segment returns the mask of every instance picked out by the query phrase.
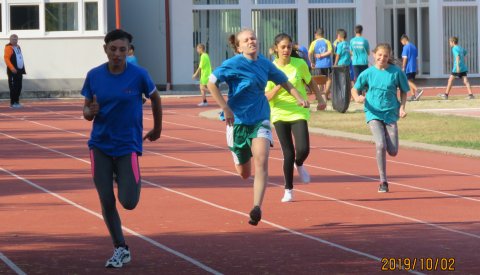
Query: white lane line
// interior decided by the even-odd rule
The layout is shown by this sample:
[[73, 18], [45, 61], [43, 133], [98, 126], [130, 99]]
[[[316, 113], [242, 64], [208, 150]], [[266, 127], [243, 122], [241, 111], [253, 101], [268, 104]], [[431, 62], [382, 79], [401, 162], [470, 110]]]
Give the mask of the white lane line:
[[[197, 260], [164, 245], [125, 226], [122, 226], [122, 229], [130, 234], [142, 239], [150, 244], [167, 252], [185, 260], [186, 261], [198, 267], [203, 270], [213, 274], [219, 275], [223, 274], [206, 265]], [[76, 203], [35, 183], [12, 172], [1, 167], [0, 166], [0, 171], [1, 171], [25, 183], [64, 202], [98, 218], [103, 220], [102, 215]], [[74, 157], [74, 159], [79, 160], [78, 158]], [[52, 149], [52, 151], [57, 152], [57, 151]], [[47, 149], [42, 147], [40, 148]]]
[[13, 262], [7, 257], [2, 253], [0, 251], [0, 260], [1, 260], [17, 274], [20, 275], [26, 275], [26, 273], [21, 269]]
[[[480, 178], [480, 175], [468, 173], [452, 170], [445, 169], [429, 166], [416, 164], [402, 161], [398, 161], [390, 159], [387, 159], [387, 162], [402, 165], [410, 166], [425, 169], [427, 169], [465, 176]], [[316, 146], [311, 144], [311, 149], [318, 149], [329, 152], [347, 155], [356, 157], [372, 159], [377, 159], [371, 156], [359, 154], [351, 153], [343, 151], [331, 149], [327, 149], [320, 146]], [[224, 134], [226, 132], [222, 130], [218, 130], [207, 128], [199, 127], [185, 124], [166, 121], [163, 121], [163, 123], [195, 129], [212, 132]], [[37, 110], [50, 112], [59, 115], [76, 119], [83, 119], [76, 116], [64, 114], [64, 113], [55, 112], [45, 108], [33, 107], [29, 107]], [[21, 118], [0, 113], [0, 115], [15, 119], [19, 119]], [[153, 120], [145, 115], [144, 120]], [[170, 111], [170, 113], [177, 114], [176, 112]], [[24, 118], [20, 120], [26, 120], [25, 116]], [[275, 139], [276, 143], [279, 140]]]

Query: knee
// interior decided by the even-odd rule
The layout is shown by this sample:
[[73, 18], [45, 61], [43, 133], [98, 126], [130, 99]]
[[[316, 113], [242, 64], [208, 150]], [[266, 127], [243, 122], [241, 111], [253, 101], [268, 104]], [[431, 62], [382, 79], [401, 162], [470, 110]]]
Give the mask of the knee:
[[390, 148], [392, 149], [388, 149], [387, 151], [389, 155], [393, 157], [397, 156], [398, 152], [398, 148]]
[[120, 200], [121, 205], [122, 203], [123, 208], [127, 210], [131, 210], [135, 209], [138, 203], [138, 199], [131, 199], [127, 200]]

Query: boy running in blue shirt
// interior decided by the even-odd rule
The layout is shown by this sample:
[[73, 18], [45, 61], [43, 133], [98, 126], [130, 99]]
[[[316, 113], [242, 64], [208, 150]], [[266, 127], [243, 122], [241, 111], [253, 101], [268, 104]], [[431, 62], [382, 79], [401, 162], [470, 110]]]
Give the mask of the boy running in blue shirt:
[[444, 94], [440, 94], [439, 96], [447, 101], [453, 82], [454, 78], [462, 78], [468, 92], [468, 96], [467, 99], [473, 99], [475, 98], [472, 92], [470, 84], [468, 80], [467, 75], [468, 69], [465, 63], [465, 56], [467, 53], [467, 51], [458, 45], [458, 37], [451, 37], [449, 40], [449, 44], [452, 49], [453, 59], [454, 63], [453, 64], [452, 72], [449, 78], [446, 90]]
[[418, 52], [416, 47], [409, 40], [408, 36], [405, 34], [403, 34], [400, 39], [401, 44], [403, 45], [402, 56], [402, 69], [405, 73], [407, 77], [410, 89], [412, 95], [409, 99], [409, 101], [418, 101], [423, 93], [423, 89], [418, 89], [413, 81], [417, 73], [417, 62]]

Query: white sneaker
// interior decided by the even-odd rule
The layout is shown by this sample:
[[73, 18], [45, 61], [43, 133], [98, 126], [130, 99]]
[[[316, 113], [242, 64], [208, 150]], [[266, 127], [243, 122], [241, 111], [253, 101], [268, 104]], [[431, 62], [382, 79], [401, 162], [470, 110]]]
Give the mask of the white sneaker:
[[293, 201], [293, 190], [285, 189], [284, 197], [281, 200], [281, 202], [289, 202]]
[[303, 183], [309, 183], [310, 181], [310, 176], [308, 172], [304, 166], [299, 166], [295, 165], [295, 166], [297, 169], [297, 171]]
[[208, 102], [202, 102], [197, 105], [197, 106], [202, 107], [208, 106]]
[[114, 253], [112, 257], [106, 262], [105, 267], [110, 268], [120, 268], [125, 264], [131, 261], [131, 255], [129, 251], [128, 246], [124, 247], [119, 247], [114, 249]]

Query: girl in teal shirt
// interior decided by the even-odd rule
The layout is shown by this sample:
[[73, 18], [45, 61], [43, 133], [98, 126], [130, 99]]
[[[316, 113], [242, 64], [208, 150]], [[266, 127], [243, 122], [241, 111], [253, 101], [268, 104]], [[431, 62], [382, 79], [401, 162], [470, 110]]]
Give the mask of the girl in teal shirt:
[[[378, 192], [389, 192], [386, 174], [386, 152], [391, 156], [396, 156], [398, 152], [398, 133], [397, 122], [400, 117], [404, 118], [407, 114], [405, 110], [407, 95], [409, 87], [406, 75], [398, 66], [393, 65], [392, 56], [391, 54], [392, 50], [390, 44], [379, 44], [373, 51], [374, 55], [375, 65], [362, 72], [359, 76], [352, 91], [352, 96], [357, 103], [365, 103], [366, 120], [372, 132], [376, 146], [376, 151], [377, 163], [380, 176], [380, 184]], [[368, 91], [365, 96], [359, 95], [359, 91], [364, 90], [368, 85]], [[401, 102], [398, 101], [397, 94], [397, 88], [400, 88], [400, 94]]]

